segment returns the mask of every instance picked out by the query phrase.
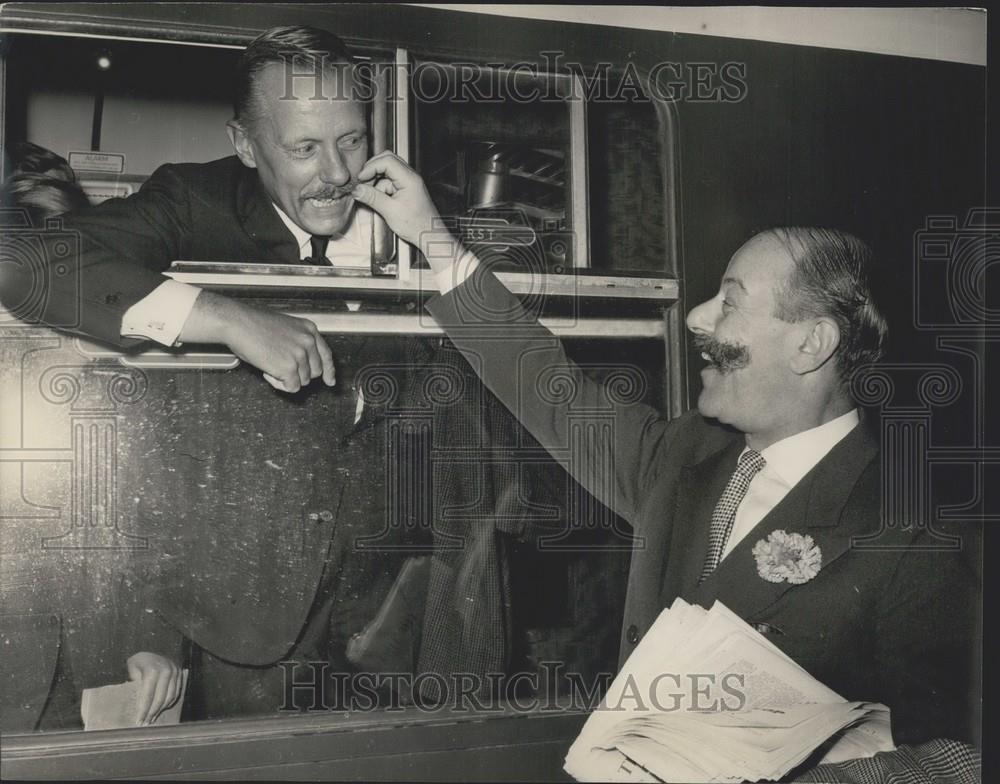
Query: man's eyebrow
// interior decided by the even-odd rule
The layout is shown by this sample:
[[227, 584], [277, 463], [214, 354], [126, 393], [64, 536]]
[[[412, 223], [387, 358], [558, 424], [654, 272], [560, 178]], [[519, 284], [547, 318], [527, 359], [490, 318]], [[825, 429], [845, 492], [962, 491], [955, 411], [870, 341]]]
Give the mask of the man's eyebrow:
[[722, 281], [723, 284], [734, 284], [740, 288], [744, 293], [748, 293], [746, 288], [740, 279], [732, 277], [725, 277]]
[[[296, 137], [288, 141], [282, 141], [281, 145], [291, 148], [307, 143], [321, 144], [323, 140], [307, 134], [302, 136]], [[355, 135], [365, 135], [367, 129], [358, 128], [345, 131], [336, 138], [340, 139]]]
[[302, 136], [300, 137], [295, 137], [289, 140], [281, 140], [280, 144], [285, 147], [290, 149], [306, 143], [318, 143], [318, 140], [309, 136]]

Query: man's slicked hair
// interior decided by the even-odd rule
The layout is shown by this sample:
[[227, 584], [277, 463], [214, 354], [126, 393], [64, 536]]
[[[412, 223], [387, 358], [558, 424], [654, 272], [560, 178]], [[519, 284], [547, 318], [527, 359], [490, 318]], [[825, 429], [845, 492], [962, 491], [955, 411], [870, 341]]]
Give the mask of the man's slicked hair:
[[9, 150], [11, 167], [8, 176], [15, 176], [23, 174], [37, 174], [71, 183], [76, 181], [75, 172], [64, 158], [48, 149], [33, 143], [25, 141], [13, 145]]
[[245, 126], [251, 125], [258, 115], [256, 77], [264, 68], [273, 63], [294, 65], [297, 73], [311, 67], [316, 70], [329, 68], [341, 64], [353, 65], [355, 60], [347, 46], [339, 37], [328, 31], [319, 28], [304, 26], [286, 26], [269, 29], [253, 40], [242, 53], [236, 71], [233, 98], [234, 118]]
[[44, 174], [26, 172], [9, 177], [0, 189], [0, 206], [12, 209], [19, 208], [26, 211], [34, 227], [42, 229], [45, 219], [58, 216], [64, 213], [87, 208], [90, 203], [82, 188], [75, 182], [71, 182]]
[[840, 329], [840, 341], [835, 358], [841, 380], [846, 386], [855, 370], [863, 365], [876, 362], [881, 358], [888, 331], [886, 321], [874, 299], [871, 286], [872, 251], [866, 243], [851, 234], [838, 230], [818, 228], [788, 227], [771, 229], [767, 232], [780, 241], [789, 252], [794, 262], [794, 267], [784, 284], [775, 292], [775, 317], [793, 323], [809, 318], [823, 316], [831, 318]]

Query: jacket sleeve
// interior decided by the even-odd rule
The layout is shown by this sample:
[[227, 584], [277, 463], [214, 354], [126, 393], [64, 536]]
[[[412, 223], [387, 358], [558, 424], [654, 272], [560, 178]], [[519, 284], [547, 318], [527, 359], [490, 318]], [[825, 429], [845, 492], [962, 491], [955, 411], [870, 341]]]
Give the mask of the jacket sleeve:
[[141, 341], [120, 338], [121, 315], [166, 279], [163, 273], [174, 259], [182, 257], [190, 224], [188, 188], [173, 166], [164, 165], [155, 172], [137, 194], [125, 199], [112, 199], [98, 206], [62, 216], [42, 227], [5, 238], [4, 263], [0, 265], [0, 302], [18, 318], [91, 337], [122, 347], [133, 345]]
[[184, 636], [159, 616], [155, 599], [142, 575], [134, 568], [126, 567], [110, 575], [107, 592], [95, 597], [93, 609], [83, 612], [70, 611], [63, 614], [64, 632], [77, 698], [83, 689], [124, 682], [129, 679], [126, 664], [129, 657], [141, 651], [156, 653], [183, 666]]
[[539, 442], [586, 489], [611, 510], [636, 526], [640, 519], [637, 512], [649, 484], [654, 481], [671, 439], [671, 427], [657, 411], [638, 401], [643, 383], [638, 369], [624, 363], [609, 374], [606, 384], [597, 384], [567, 357], [558, 339], [538, 322], [493, 275], [481, 267], [468, 280], [444, 295], [431, 300], [426, 307], [489, 388]]
[[118, 671], [128, 678], [126, 663], [131, 656], [142, 651], [156, 653], [172, 661], [182, 667], [186, 665], [184, 653], [185, 639], [182, 633], [165, 620], [159, 612], [155, 594], [147, 582], [138, 578], [133, 570], [129, 570], [119, 578], [119, 597], [115, 620], [118, 628], [119, 660], [113, 663]]
[[978, 749], [968, 744], [945, 739], [934, 739], [917, 746], [903, 745], [894, 751], [878, 753], [872, 757], [855, 759], [833, 764], [823, 764], [803, 772], [793, 781], [821, 783], [836, 782], [840, 784], [883, 784], [890, 781], [894, 784], [980, 784], [982, 777], [981, 755]]
[[979, 663], [976, 640], [981, 639], [981, 593], [977, 579], [959, 551], [931, 549], [937, 543], [927, 534], [917, 537], [901, 554], [893, 576], [880, 600], [877, 617], [875, 671], [882, 691], [873, 698], [890, 706], [894, 739], [897, 744], [917, 744], [936, 737], [979, 743]]

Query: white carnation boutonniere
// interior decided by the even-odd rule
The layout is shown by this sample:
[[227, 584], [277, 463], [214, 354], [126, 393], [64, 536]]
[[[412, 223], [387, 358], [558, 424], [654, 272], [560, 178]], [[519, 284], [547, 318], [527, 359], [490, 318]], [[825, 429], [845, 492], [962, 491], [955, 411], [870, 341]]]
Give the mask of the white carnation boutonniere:
[[822, 554], [820, 549], [814, 542], [811, 536], [787, 532], [783, 530], [775, 530], [765, 539], [759, 540], [754, 546], [752, 552], [756, 560], [758, 573], [765, 580], [776, 583], [787, 582], [791, 584], [803, 584], [814, 578], [818, 573], [822, 564]]

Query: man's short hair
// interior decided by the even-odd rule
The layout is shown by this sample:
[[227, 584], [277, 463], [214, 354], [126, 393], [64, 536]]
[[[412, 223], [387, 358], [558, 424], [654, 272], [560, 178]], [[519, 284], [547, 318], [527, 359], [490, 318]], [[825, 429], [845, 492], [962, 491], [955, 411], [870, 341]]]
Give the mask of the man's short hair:
[[29, 172], [15, 175], [7, 179], [0, 190], [0, 202], [4, 208], [20, 208], [26, 211], [33, 226], [41, 228], [45, 219], [88, 207], [90, 202], [78, 184], [36, 173]]
[[841, 381], [847, 386], [854, 371], [862, 365], [876, 362], [881, 358], [888, 330], [886, 321], [873, 296], [871, 285], [872, 251], [866, 243], [851, 234], [838, 230], [818, 228], [788, 227], [769, 230], [788, 250], [794, 262], [794, 268], [783, 285], [775, 293], [775, 317], [787, 322], [797, 322], [812, 317], [825, 316], [834, 320], [840, 330], [840, 341], [835, 358]]
[[286, 26], [269, 29], [253, 40], [243, 52], [237, 66], [234, 88], [234, 118], [246, 127], [252, 124], [259, 114], [259, 105], [256, 87], [256, 76], [267, 66], [273, 63], [287, 63], [295, 68], [295, 73], [308, 73], [309, 69], [318, 70], [319, 65], [325, 69], [341, 64], [352, 65], [355, 61], [349, 49], [340, 38], [326, 30], [305, 26]]
[[73, 183], [76, 179], [75, 172], [64, 158], [46, 148], [28, 141], [16, 143], [9, 148], [9, 156], [11, 168], [8, 176], [16, 176], [22, 174], [37, 174]]

